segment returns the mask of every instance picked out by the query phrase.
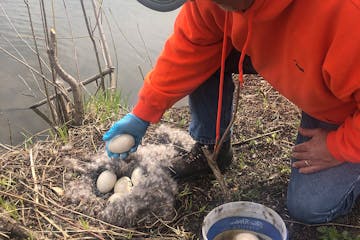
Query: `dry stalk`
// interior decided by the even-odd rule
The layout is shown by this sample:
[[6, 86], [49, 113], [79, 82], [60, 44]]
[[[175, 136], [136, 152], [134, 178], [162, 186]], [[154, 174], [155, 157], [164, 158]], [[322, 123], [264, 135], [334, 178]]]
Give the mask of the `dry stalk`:
[[[108, 46], [106, 41], [105, 34], [103, 30], [102, 25], [99, 18], [100, 18], [100, 14], [102, 10], [101, 4], [99, 8], [95, 0], [92, 0], [92, 2], [94, 13], [96, 20], [97, 25], [99, 32], [101, 42], [101, 46], [103, 51], [105, 62], [108, 69], [113, 69], [112, 61], [109, 53]], [[110, 80], [110, 90], [111, 92], [115, 92], [116, 88], [116, 79], [113, 73], [111, 73], [109, 74]], [[98, 12], [97, 10], [98, 8]]]
[[112, 41], [113, 53], [115, 56], [115, 60], [116, 64], [114, 68], [114, 77], [117, 84], [118, 76], [119, 62], [118, 57], [116, 45], [114, 38], [113, 33], [111, 26], [111, 25], [108, 18], [106, 14], [104, 14], [104, 15], [108, 28], [111, 38]]
[[[57, 209], [61, 209], [67, 212], [75, 214], [86, 218], [113, 228], [127, 233], [141, 236], [145, 236], [148, 234], [135, 230], [133, 230], [120, 227], [95, 218], [77, 211], [70, 209], [59, 204], [53, 200], [46, 197], [40, 194], [38, 195], [46, 199], [54, 205], [53, 208]], [[39, 207], [48, 212], [57, 216], [59, 216], [59, 214], [55, 213], [50, 207], [41, 203], [37, 203], [31, 200], [18, 195], [10, 193], [0, 190], [0, 194], [2, 194], [10, 197], [15, 198], [34, 205]], [[32, 190], [29, 186], [25, 185], [24, 186], [29, 189]]]
[[33, 179], [34, 183], [35, 202], [38, 203], [39, 203], [38, 192], [39, 194], [39, 189], [38, 182], [35, 169], [35, 161], [37, 154], [37, 150], [34, 157], [33, 153], [33, 149], [31, 149], [29, 150], [30, 160], [30, 166]]
[[143, 45], [146, 52], [147, 57], [151, 68], [153, 68], [153, 64], [151, 59], [148, 47], [147, 47], [144, 39], [139, 27], [139, 25], [137, 22], [137, 30]]
[[[1, 36], [13, 49], [22, 60], [23, 61], [27, 63], [28, 64], [29, 64], [23, 55], [11, 41], [4, 36], [2, 34]], [[37, 79], [33, 71], [29, 70], [35, 82], [39, 86]], [[29, 84], [28, 86], [26, 82], [25, 84], [29, 89]]]
[[141, 54], [141, 53], [135, 46], [128, 38], [117, 22], [115, 17], [113, 15], [111, 9], [109, 9], [110, 14], [114, 22], [116, 27], [124, 39], [133, 50], [136, 54], [138, 56], [142, 59], [146, 58]]
[[[56, 83], [54, 83], [50, 80], [48, 78], [33, 67], [28, 64], [15, 56], [4, 48], [0, 46], [0, 50], [2, 51], [9, 56], [18, 62], [22, 64], [26, 67], [30, 69], [35, 73], [44, 78], [46, 81], [48, 83], [56, 88], [60, 88], [59, 87]], [[63, 93], [63, 94], [67, 95], [64, 93]]]
[[13, 147], [9, 145], [10, 146], [8, 146], [4, 144], [0, 143], [0, 147], [5, 149], [9, 151], [12, 151]]
[[73, 30], [69, 14], [68, 13], [67, 6], [65, 0], [63, 0], [63, 3], [67, 20], [69, 27], [71, 37], [72, 45], [73, 45], [74, 59], [76, 67], [77, 73], [77, 78], [80, 79], [80, 73], [78, 59], [77, 54], [76, 43], [75, 45]]
[[81, 2], [82, 9], [84, 16], [85, 22], [88, 32], [90, 38], [92, 42], [96, 58], [99, 71], [99, 72], [101, 76], [101, 81], [100, 86], [103, 91], [105, 91], [105, 86], [104, 77], [102, 74], [102, 69], [96, 43], [94, 38], [93, 33], [91, 30], [87, 15], [84, 4], [84, 2], [83, 0], [79, 1]]
[[[43, 70], [43, 64], [42, 64], [40, 55], [37, 42], [35, 33], [33, 25], [32, 17], [28, 0], [24, 0], [25, 3], [27, 7], [28, 15], [34, 44], [39, 66], [39, 70], [42, 75], [44, 75]], [[51, 104], [49, 97], [49, 91], [47, 87], [46, 81], [44, 77], [42, 77], [43, 85], [44, 89], [44, 93], [46, 97], [49, 107], [49, 109], [54, 123], [56, 120], [56, 114], [54, 109]], [[41, 91], [40, 87], [39, 90]]]
[[61, 232], [64, 238], [62, 239], [68, 239], [70, 236], [59, 226], [51, 219], [49, 218], [43, 213], [37, 209], [35, 209], [36, 212], [42, 216], [42, 218], [44, 218], [47, 222], [53, 226], [59, 231]]
[[282, 132], [282, 130], [277, 130], [263, 134], [253, 137], [246, 139], [242, 141], [237, 142], [232, 144], [232, 146], [238, 146], [244, 144], [253, 140], [254, 140], [267, 136], [280, 132]]
[[[24, 42], [27, 47], [34, 53], [36, 54], [36, 52], [30, 45], [23, 37], [23, 35], [19, 33], [17, 29], [7, 14], [7, 13], [3, 7], [3, 6], [0, 1], [0, 7], [3, 13], [11, 27], [16, 34], [19, 39], [23, 42]], [[44, 60], [42, 58], [41, 61], [45, 64], [46, 64]]]

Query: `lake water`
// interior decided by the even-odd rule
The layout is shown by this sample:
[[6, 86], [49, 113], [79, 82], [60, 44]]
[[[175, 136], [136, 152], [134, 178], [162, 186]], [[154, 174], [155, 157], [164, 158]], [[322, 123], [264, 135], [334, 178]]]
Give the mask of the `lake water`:
[[[0, 90], [0, 143], [11, 144], [17, 144], [23, 140], [23, 136], [30, 136], [48, 127], [46, 123], [32, 111], [26, 109], [44, 98], [44, 94], [38, 89], [43, 89], [41, 79], [38, 75], [31, 73], [28, 68], [4, 52], [6, 51], [22, 61], [39, 70], [38, 58], [34, 52], [35, 47], [30, 28], [28, 9], [23, 0], [0, 0], [0, 82], [2, 86]], [[134, 0], [103, 0], [103, 6], [104, 14], [102, 18], [103, 25], [111, 55], [113, 64], [117, 71], [118, 88], [127, 95], [130, 105], [136, 101], [137, 93], [143, 82], [141, 71], [145, 74], [151, 69], [167, 37], [171, 33], [174, 20], [178, 12], [162, 13], [156, 12], [144, 7]], [[61, 64], [70, 74], [83, 80], [98, 73], [98, 69], [92, 43], [88, 35], [82, 10], [80, 0], [44, 0], [49, 28], [55, 26], [58, 40], [58, 56]], [[29, 7], [41, 57], [47, 62], [46, 49], [44, 43], [44, 35], [39, 0], [28, 0]], [[93, 8], [90, 0], [84, 1], [91, 26], [95, 25]], [[76, 50], [77, 62], [75, 61], [74, 46]], [[45, 68], [44, 72], [49, 76], [49, 71]], [[93, 90], [94, 86], [87, 87]], [[75, 41], [71, 40], [73, 34]]]

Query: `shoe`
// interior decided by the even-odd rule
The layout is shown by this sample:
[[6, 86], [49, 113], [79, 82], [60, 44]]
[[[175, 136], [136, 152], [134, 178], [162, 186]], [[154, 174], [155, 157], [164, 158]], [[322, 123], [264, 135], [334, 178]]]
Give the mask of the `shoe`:
[[[214, 149], [214, 144], [206, 145], [196, 142], [190, 151], [177, 157], [173, 159], [171, 166], [169, 167], [170, 173], [173, 178], [178, 179], [190, 177], [203, 175], [211, 173], [212, 171], [203, 152], [202, 148], [204, 147], [208, 149], [212, 153]], [[225, 172], [232, 162], [233, 157], [233, 153], [230, 141], [226, 141], [228, 142], [224, 142], [218, 156], [217, 161], [219, 168], [221, 172]]]

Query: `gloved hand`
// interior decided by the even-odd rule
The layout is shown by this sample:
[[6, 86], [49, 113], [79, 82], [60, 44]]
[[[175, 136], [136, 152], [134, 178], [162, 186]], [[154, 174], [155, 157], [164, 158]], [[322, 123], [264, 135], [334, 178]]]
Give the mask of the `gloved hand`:
[[[114, 123], [110, 129], [103, 135], [103, 139], [106, 143], [106, 147], [107, 155], [111, 158], [117, 158], [124, 159], [131, 153], [136, 151], [150, 123], [142, 120], [133, 114], [129, 113], [122, 118], [118, 121]], [[129, 134], [133, 136], [135, 140], [135, 145], [131, 148], [129, 152], [122, 153], [120, 154], [109, 151], [107, 146], [109, 141], [114, 137], [121, 134]]]

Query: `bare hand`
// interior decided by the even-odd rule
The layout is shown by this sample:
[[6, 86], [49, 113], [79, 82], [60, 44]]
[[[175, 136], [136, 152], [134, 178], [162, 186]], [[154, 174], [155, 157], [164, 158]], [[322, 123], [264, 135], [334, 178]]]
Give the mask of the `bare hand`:
[[304, 173], [305, 174], [317, 172], [323, 170], [342, 164], [342, 163], [334, 158], [330, 153], [327, 147], [326, 142], [328, 131], [319, 128], [315, 129], [309, 129], [299, 128], [299, 133], [304, 136], [312, 138], [308, 141], [294, 146], [293, 150], [292, 157], [298, 160], [292, 164], [293, 167], [298, 168], [300, 173]]

